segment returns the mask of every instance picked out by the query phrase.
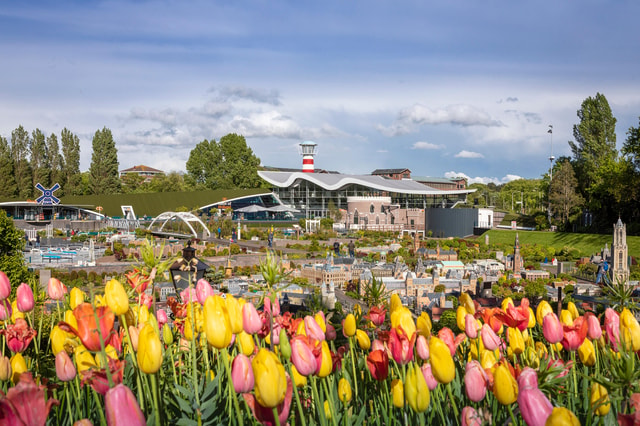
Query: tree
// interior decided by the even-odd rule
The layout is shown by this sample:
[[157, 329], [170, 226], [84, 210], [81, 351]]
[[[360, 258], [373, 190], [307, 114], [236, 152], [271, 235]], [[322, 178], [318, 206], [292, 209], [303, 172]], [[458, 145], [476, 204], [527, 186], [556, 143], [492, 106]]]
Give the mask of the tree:
[[50, 182], [50, 171], [47, 165], [46, 139], [45, 136], [40, 129], [37, 129], [32, 132], [32, 136], [29, 142], [30, 161], [30, 165], [32, 173], [32, 181], [31, 186], [34, 187], [39, 183], [45, 187], [48, 187]]
[[182, 174], [177, 172], [169, 172], [171, 173], [159, 175], [153, 178], [148, 184], [148, 188], [150, 192], [180, 192], [187, 191], [189, 188]]
[[14, 174], [17, 187], [17, 196], [23, 200], [32, 196], [33, 190], [31, 176], [31, 172], [28, 159], [29, 141], [29, 133], [21, 126], [20, 126], [12, 132], [11, 145], [11, 155], [13, 160]]
[[222, 137], [219, 142], [205, 140], [200, 143], [191, 151], [186, 166], [189, 180], [197, 187], [211, 189], [257, 188], [262, 184], [257, 172], [260, 161], [247, 145], [244, 137], [236, 134], [229, 134]]
[[92, 143], [93, 153], [89, 173], [89, 179], [91, 193], [96, 195], [111, 194], [115, 194], [120, 192], [120, 181], [119, 176], [117, 151], [111, 131], [105, 127], [101, 130], [96, 131]]
[[63, 194], [74, 195], [83, 195], [84, 191], [81, 184], [80, 167], [80, 149], [79, 138], [66, 128], [64, 128], [61, 133], [62, 157], [62, 182], [61, 182]]
[[60, 153], [60, 150], [57, 135], [53, 133], [47, 137], [46, 146], [47, 160], [46, 165], [50, 172], [50, 185], [54, 185], [56, 183], [63, 184], [62, 179], [63, 159]]
[[570, 218], [577, 212], [579, 213], [579, 209], [582, 204], [583, 200], [582, 196], [576, 192], [577, 182], [573, 168], [569, 161], [564, 161], [556, 171], [550, 184], [549, 195], [550, 208], [554, 215], [558, 215], [562, 224], [566, 226]]
[[15, 197], [17, 188], [14, 176], [14, 165], [11, 156], [11, 151], [7, 139], [1, 136], [0, 137], [0, 179], [3, 183], [0, 187], [0, 198], [5, 199], [10, 199]]
[[24, 261], [22, 251], [25, 245], [24, 233], [15, 227], [12, 219], [8, 217], [4, 210], [0, 210], [0, 270], [6, 273], [15, 289], [18, 284], [27, 281], [30, 275]]
[[630, 217], [638, 217], [640, 206], [640, 118], [638, 127], [630, 127], [627, 133], [627, 139], [623, 145], [622, 152], [624, 160], [628, 162], [629, 166], [628, 172], [625, 178], [625, 188], [631, 200], [628, 206], [632, 210], [628, 212]]

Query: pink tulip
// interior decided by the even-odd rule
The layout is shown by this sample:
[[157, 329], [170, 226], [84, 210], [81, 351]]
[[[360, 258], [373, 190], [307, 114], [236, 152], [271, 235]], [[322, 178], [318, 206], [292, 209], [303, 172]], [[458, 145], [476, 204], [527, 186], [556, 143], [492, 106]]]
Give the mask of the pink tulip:
[[197, 299], [200, 304], [203, 305], [208, 297], [214, 295], [214, 291], [212, 287], [209, 282], [204, 279], [201, 279], [197, 281], [195, 290]]
[[16, 296], [16, 301], [17, 307], [20, 312], [29, 312], [33, 309], [35, 304], [33, 292], [30, 286], [26, 283], [22, 283], [18, 286]]
[[602, 333], [600, 322], [597, 316], [591, 312], [584, 313], [587, 320], [588, 327], [588, 331], [587, 335], [590, 340], [597, 340], [601, 337]]
[[614, 351], [618, 351], [618, 346], [620, 339], [620, 318], [618, 313], [610, 308], [605, 309], [605, 317], [604, 324], [606, 335], [607, 340], [614, 350]]
[[538, 388], [537, 375], [536, 371], [529, 367], [525, 367], [518, 378], [518, 395], [517, 399], [521, 414], [528, 426], [544, 426], [553, 409], [553, 407], [549, 400]]
[[180, 300], [184, 303], [194, 302], [198, 300], [196, 294], [196, 292], [194, 288], [187, 288], [180, 292]]
[[465, 333], [470, 339], [474, 339], [477, 338], [478, 334], [478, 324], [476, 320], [473, 315], [469, 314], [468, 313], [465, 317]]
[[264, 300], [264, 312], [265, 312], [270, 315], [272, 314], [274, 317], [280, 315], [280, 306], [279, 301], [277, 297], [276, 296], [275, 301], [272, 305], [271, 299], [269, 297], [265, 297]]
[[327, 322], [326, 327], [325, 337], [327, 341], [332, 341], [336, 339], [337, 338], [337, 334], [335, 329], [329, 322], [328, 324]]
[[128, 387], [122, 384], [119, 384], [108, 390], [104, 399], [107, 426], [125, 425], [132, 426], [146, 426], [146, 421], [142, 412], [134, 395]]
[[466, 395], [471, 400], [475, 402], [481, 401], [486, 396], [488, 378], [480, 363], [476, 360], [472, 360], [466, 364], [464, 378]]
[[48, 295], [50, 299], [55, 300], [63, 300], [67, 292], [67, 288], [61, 281], [56, 278], [50, 278], [48, 282], [47, 289]]
[[377, 326], [377, 327], [381, 326], [384, 322], [385, 321], [386, 311], [384, 308], [375, 306], [370, 308], [369, 313], [369, 318], [373, 324]]
[[56, 374], [59, 380], [65, 382], [73, 380], [76, 376], [76, 369], [69, 355], [63, 350], [56, 355], [55, 360], [55, 364]]
[[548, 313], [543, 320], [543, 334], [546, 340], [551, 344], [555, 344], [562, 341], [564, 334], [563, 327], [555, 313]]
[[423, 360], [428, 360], [430, 355], [429, 351], [429, 347], [426, 339], [423, 335], [419, 335], [417, 338], [416, 343], [416, 350], [419, 358]]
[[438, 383], [432, 373], [431, 364], [429, 363], [424, 363], [421, 368], [422, 373], [425, 380], [430, 391], [432, 391], [437, 387]]
[[163, 309], [158, 309], [156, 312], [156, 317], [158, 324], [160, 330], [163, 326], [163, 325], [167, 323], [168, 319], [167, 312]]
[[0, 271], [0, 300], [4, 300], [10, 296], [11, 292], [11, 286], [9, 278], [7, 276], [4, 272]]
[[315, 373], [318, 366], [308, 336], [296, 335], [290, 340], [291, 352], [291, 361], [301, 375], [306, 376]]
[[439, 332], [437, 337], [441, 339], [448, 347], [452, 356], [455, 356], [456, 347], [455, 340], [455, 336], [452, 330], [447, 327], [443, 327]]
[[12, 308], [11, 303], [7, 300], [1, 300], [0, 303], [0, 321], [5, 321], [9, 319], [12, 315]]
[[254, 386], [254, 375], [250, 359], [246, 356], [242, 354], [238, 354], [234, 359], [232, 363], [232, 369], [231, 373], [234, 390], [238, 393], [246, 393], [251, 391]]
[[262, 320], [254, 305], [250, 302], [246, 302], [242, 307], [243, 323], [243, 327], [244, 331], [248, 334], [254, 334], [258, 332], [262, 329], [263, 325]]
[[141, 306], [143, 305], [147, 307], [147, 309], [151, 309], [153, 304], [153, 297], [149, 294], [145, 292], [139, 294], [138, 299], [139, 297], [139, 303]]
[[319, 341], [325, 341], [325, 334], [318, 323], [316, 321], [314, 317], [307, 315], [304, 319], [305, 330], [307, 335], [312, 338]]
[[482, 418], [473, 407], [467, 406], [463, 408], [461, 415], [462, 418], [461, 421], [462, 426], [482, 426]]
[[492, 351], [496, 349], [500, 346], [501, 339], [498, 336], [489, 325], [485, 323], [482, 327], [480, 331], [481, 336], [483, 344], [487, 350]]

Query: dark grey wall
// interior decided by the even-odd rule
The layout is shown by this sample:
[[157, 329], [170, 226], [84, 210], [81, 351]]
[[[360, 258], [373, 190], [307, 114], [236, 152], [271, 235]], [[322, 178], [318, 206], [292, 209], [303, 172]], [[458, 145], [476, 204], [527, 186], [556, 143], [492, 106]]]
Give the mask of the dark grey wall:
[[432, 236], [441, 238], [450, 237], [466, 237], [474, 234], [474, 227], [476, 224], [478, 216], [478, 209], [465, 208], [461, 209], [435, 208], [427, 208], [425, 211], [425, 228], [427, 232], [432, 230]]

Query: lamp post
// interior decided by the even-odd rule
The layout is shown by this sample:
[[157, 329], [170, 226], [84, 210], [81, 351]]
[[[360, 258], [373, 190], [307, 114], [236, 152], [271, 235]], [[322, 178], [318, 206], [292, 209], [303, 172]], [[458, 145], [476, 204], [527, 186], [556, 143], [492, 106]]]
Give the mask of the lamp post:
[[198, 280], [204, 277], [204, 273], [209, 269], [209, 265], [198, 259], [195, 255], [196, 250], [191, 247], [191, 240], [189, 240], [182, 251], [182, 257], [172, 264], [169, 270], [176, 295], [179, 296], [182, 291], [189, 288], [192, 283], [195, 287], [195, 284]]

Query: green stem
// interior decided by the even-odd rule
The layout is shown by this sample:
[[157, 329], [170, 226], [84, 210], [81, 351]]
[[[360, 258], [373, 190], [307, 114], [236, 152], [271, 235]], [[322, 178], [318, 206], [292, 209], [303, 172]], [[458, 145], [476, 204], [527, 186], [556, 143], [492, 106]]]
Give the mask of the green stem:
[[302, 426], [306, 426], [306, 423], [302, 406], [300, 402], [300, 400], [297, 387], [294, 380], [293, 379], [293, 374], [290, 362], [286, 363], [288, 371], [288, 372], [292, 382], [293, 391], [296, 402], [299, 417], [301, 421]]
[[352, 364], [352, 373], [353, 371], [352, 381], [354, 384], [354, 389], [355, 399], [358, 400], [358, 381], [356, 376], [356, 372], [355, 359], [353, 347], [354, 340], [353, 337], [349, 337], [349, 346]]
[[[227, 347], [221, 350], [223, 359], [223, 363], [225, 368], [228, 380], [227, 381], [227, 385], [230, 389], [230, 393], [232, 396], [232, 400], [236, 413], [237, 421], [239, 425], [243, 425], [242, 414], [240, 410], [236, 392], [232, 387], [232, 381], [231, 370], [229, 360], [228, 352]], [[277, 419], [277, 412], [276, 417]]]
[[74, 421], [74, 417], [72, 412], [71, 409], [71, 401], [69, 393], [67, 384], [64, 385], [65, 388], [66, 404], [69, 417], [70, 421], [72, 422]]
[[510, 403], [509, 405], [507, 405], [508, 410], [510, 415], [511, 420], [514, 426], [518, 424], [516, 421], [511, 405]]
[[327, 421], [325, 415], [323, 402], [320, 400], [316, 382], [316, 376], [310, 376], [312, 388], [313, 398], [320, 418], [320, 422], [322, 426], [327, 426]]
[[273, 407], [272, 410], [274, 418], [274, 421], [276, 426], [280, 426], [280, 422], [277, 410], [277, 407]]
[[459, 416], [459, 412], [457, 406], [456, 401], [452, 393], [451, 386], [451, 385], [449, 382], [446, 386], [447, 392], [454, 411], [455, 417], [458, 418]]
[[155, 424], [156, 426], [160, 426], [160, 414], [158, 402], [158, 390], [156, 374], [155, 373], [150, 375], [151, 383], [153, 398], [153, 404], [155, 413], [154, 414]]
[[92, 389], [92, 393], [94, 398], [101, 421], [101, 424], [106, 424], [105, 414], [104, 412], [104, 408], [101, 403], [97, 393], [96, 391]]

